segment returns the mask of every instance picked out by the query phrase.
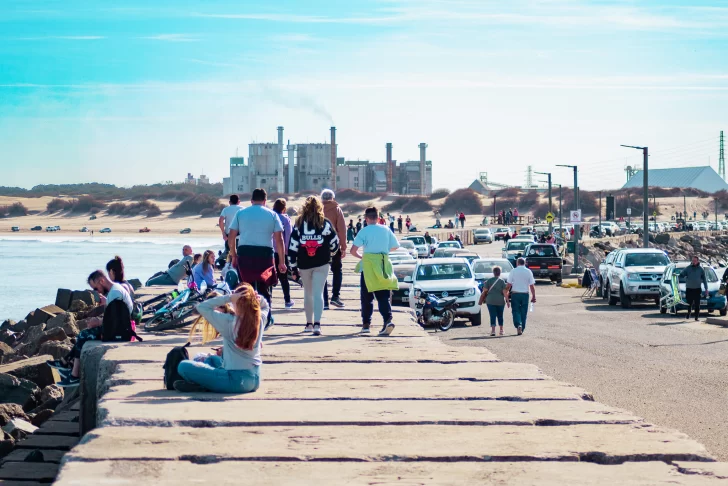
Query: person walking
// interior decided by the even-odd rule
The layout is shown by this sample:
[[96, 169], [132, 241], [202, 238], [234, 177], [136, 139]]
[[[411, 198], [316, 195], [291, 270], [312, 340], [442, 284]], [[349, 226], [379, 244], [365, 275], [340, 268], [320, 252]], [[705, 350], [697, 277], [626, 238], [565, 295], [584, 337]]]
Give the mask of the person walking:
[[459, 217], [460, 225], [461, 229], [463, 229], [465, 228], [465, 224], [466, 218], [463, 212], [460, 212]]
[[356, 224], [356, 231], [355, 236], [361, 231], [362, 227], [362, 222], [361, 215], [359, 218], [358, 216], [358, 220]]
[[239, 210], [232, 221], [228, 238], [234, 241], [239, 236], [237, 249], [233, 243], [230, 253], [233, 265], [237, 267], [240, 281], [248, 283], [267, 301], [269, 309], [266, 328], [270, 327], [273, 323], [270, 288], [277, 283], [277, 272], [286, 273], [288, 268], [284, 262], [279, 262], [276, 269], [274, 247], [279, 255], [286, 255], [283, 236], [283, 227], [277, 213], [266, 207], [267, 199], [267, 192], [261, 188], [256, 188], [252, 193], [250, 207]]
[[229, 197], [229, 205], [222, 210], [218, 221], [218, 225], [221, 231], [224, 242], [224, 253], [226, 257], [229, 253], [228, 233], [234, 217], [241, 208], [239, 204], [240, 200], [238, 195], [234, 194]]
[[491, 336], [496, 336], [496, 320], [500, 327], [500, 335], [504, 336], [503, 324], [504, 326], [504, 310], [506, 303], [505, 297], [507, 284], [501, 277], [501, 268], [498, 266], [494, 266], [492, 271], [494, 276], [487, 280], [483, 284], [483, 290], [479, 302], [480, 307], [485, 303], [489, 313], [491, 328]]
[[306, 318], [305, 332], [311, 332], [316, 336], [321, 335], [321, 318], [324, 307], [324, 290], [332, 259], [340, 250], [340, 243], [336, 232], [330, 220], [324, 217], [324, 207], [317, 196], [308, 196], [293, 229], [289, 249], [290, 264], [292, 269], [300, 269], [301, 278], [304, 289], [304, 310]]
[[409, 232], [411, 225], [411, 220], [409, 215], [407, 215], [405, 222], [408, 233]]
[[398, 231], [401, 235], [403, 228], [403, 219], [401, 214], [400, 214], [397, 220], [398, 230]]
[[688, 310], [687, 319], [690, 319], [692, 313], [694, 313], [694, 319], [698, 322], [700, 309], [700, 302], [702, 294], [701, 290], [701, 286], [705, 288], [705, 298], [707, 299], [709, 295], [707, 279], [705, 272], [699, 261], [698, 256], [693, 256], [691, 260], [691, 264], [681, 271], [681, 277], [684, 276], [686, 287], [686, 300], [689, 306]]
[[[376, 224], [378, 211], [376, 207], [369, 207], [364, 214], [368, 224], [356, 237], [350, 251], [352, 256], [361, 260], [354, 271], [361, 272], [360, 283], [360, 293], [362, 324], [361, 334], [369, 334], [373, 311], [373, 299], [377, 299], [379, 311], [383, 319], [383, 326], [378, 335], [387, 336], [391, 334], [395, 326], [392, 322], [391, 291], [398, 289], [398, 283], [389, 258], [389, 252], [399, 248], [399, 243], [395, 235], [384, 226]], [[363, 247], [363, 255], [359, 252]]]
[[325, 280], [323, 295], [324, 297], [324, 310], [328, 310], [329, 306], [329, 302], [336, 307], [341, 308], [346, 306], [340, 299], [340, 294], [343, 278], [342, 258], [344, 258], [347, 247], [346, 240], [346, 225], [343, 213], [339, 205], [335, 200], [335, 192], [329, 189], [324, 189], [321, 194], [324, 215], [330, 222], [335, 231], [338, 238], [341, 251], [332, 254], [331, 262], [332, 282], [332, 291], [331, 298], [329, 301], [328, 284]]
[[[273, 211], [277, 214], [283, 228], [284, 249], [287, 253], [281, 256], [276, 251], [275, 256], [276, 264], [287, 263], [287, 255], [292, 229], [291, 221], [287, 213], [287, 200], [280, 198], [275, 201], [273, 207]], [[282, 273], [278, 271], [277, 276], [280, 283], [284, 298], [284, 304], [286, 308], [294, 307], [295, 303], [290, 296], [290, 284], [288, 280], [287, 272]]]
[[355, 231], [353, 224], [353, 219], [350, 219], [350, 221], [347, 227], [347, 236], [346, 240], [347, 244], [354, 241], [355, 236], [354, 230]]
[[536, 303], [535, 280], [532, 271], [525, 266], [525, 259], [521, 257], [517, 259], [517, 267], [509, 273], [506, 291], [510, 294], [513, 320], [518, 333], [516, 334], [521, 335], [525, 329], [529, 308], [529, 289], [532, 296], [530, 302]]
[[392, 216], [390, 213], [386, 213], [388, 217], [390, 230], [394, 233], [395, 229], [394, 231], [395, 218], [393, 214]]
[[511, 239], [510, 230], [509, 228], [505, 233], [503, 237], [503, 240], [506, 247], [508, 243], [508, 241]]

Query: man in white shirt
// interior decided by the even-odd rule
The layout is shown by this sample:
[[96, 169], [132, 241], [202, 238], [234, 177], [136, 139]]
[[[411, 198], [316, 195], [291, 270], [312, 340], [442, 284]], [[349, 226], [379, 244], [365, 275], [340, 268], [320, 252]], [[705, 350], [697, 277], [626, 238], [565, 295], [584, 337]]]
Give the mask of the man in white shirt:
[[524, 258], [518, 258], [517, 263], [517, 267], [509, 273], [506, 290], [510, 293], [513, 321], [519, 335], [521, 335], [525, 329], [528, 315], [529, 291], [530, 289], [532, 303], [536, 303], [535, 282], [532, 271], [526, 267]]
[[237, 213], [242, 208], [239, 204], [239, 196], [234, 194], [229, 197], [229, 206], [224, 208], [221, 213], [218, 224], [221, 230], [225, 246], [225, 256], [229, 251], [228, 240], [228, 236], [230, 229], [230, 227]]

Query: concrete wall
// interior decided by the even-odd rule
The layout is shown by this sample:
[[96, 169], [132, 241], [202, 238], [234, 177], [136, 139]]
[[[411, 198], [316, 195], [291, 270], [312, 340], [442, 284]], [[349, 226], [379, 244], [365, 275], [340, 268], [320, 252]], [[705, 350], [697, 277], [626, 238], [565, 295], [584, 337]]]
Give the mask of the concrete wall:
[[264, 144], [249, 144], [249, 154], [248, 165], [251, 170], [249, 188], [263, 188], [269, 193], [277, 192], [278, 188], [278, 178], [281, 178], [281, 185], [285, 175], [279, 172], [279, 146], [275, 143], [266, 143]]
[[298, 175], [298, 184], [297, 191], [307, 191], [311, 190], [318, 191], [322, 189], [331, 187], [331, 144], [297, 144], [297, 164], [296, 171]]

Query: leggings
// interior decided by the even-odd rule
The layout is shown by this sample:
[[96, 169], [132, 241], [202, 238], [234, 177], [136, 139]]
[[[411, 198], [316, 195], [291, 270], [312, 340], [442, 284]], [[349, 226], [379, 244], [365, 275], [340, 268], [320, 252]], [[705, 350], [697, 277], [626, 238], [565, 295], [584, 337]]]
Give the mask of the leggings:
[[322, 266], [309, 269], [301, 269], [300, 271], [304, 289], [304, 310], [307, 324], [314, 323], [320, 323], [324, 305], [324, 300], [323, 293], [330, 267], [331, 265], [327, 264]]
[[186, 381], [197, 384], [213, 392], [220, 393], [248, 393], [256, 391], [260, 384], [259, 366], [248, 370], [227, 370], [222, 367], [223, 363], [222, 359], [217, 356], [209, 356], [204, 363], [189, 360], [185, 360], [179, 363], [178, 368], [178, 372]]

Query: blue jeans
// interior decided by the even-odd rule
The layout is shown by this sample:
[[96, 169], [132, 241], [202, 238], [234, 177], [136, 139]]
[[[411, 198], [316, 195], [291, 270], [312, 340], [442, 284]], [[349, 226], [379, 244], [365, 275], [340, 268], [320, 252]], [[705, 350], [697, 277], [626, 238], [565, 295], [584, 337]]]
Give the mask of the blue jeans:
[[487, 308], [489, 313], [490, 319], [490, 323], [491, 327], [496, 327], [496, 319], [499, 325], [503, 327], [504, 321], [504, 311], [505, 305], [499, 305], [487, 304]]
[[515, 328], [521, 327], [525, 331], [529, 307], [529, 293], [513, 293], [511, 297], [512, 314]]
[[222, 393], [248, 393], [256, 391], [259, 387], [260, 382], [259, 367], [249, 370], [227, 370], [222, 367], [222, 359], [217, 356], [209, 356], [204, 363], [188, 360], [183, 360], [178, 366], [178, 372], [185, 380], [199, 385], [213, 392]]

